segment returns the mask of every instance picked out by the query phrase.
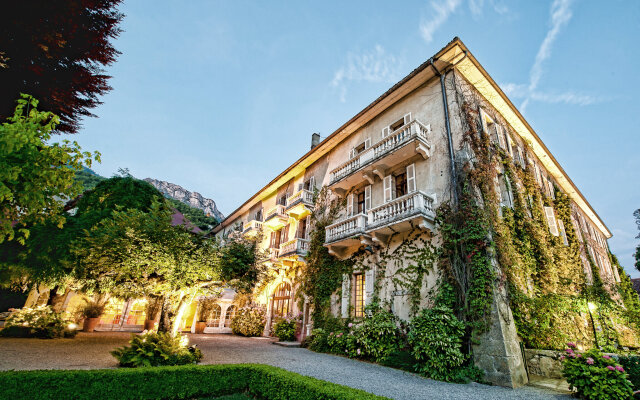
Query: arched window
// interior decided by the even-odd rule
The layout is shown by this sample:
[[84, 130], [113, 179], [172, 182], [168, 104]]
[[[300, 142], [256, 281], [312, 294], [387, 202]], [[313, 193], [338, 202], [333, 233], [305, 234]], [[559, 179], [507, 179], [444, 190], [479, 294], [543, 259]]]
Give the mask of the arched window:
[[224, 326], [228, 328], [229, 327], [230, 327], [232, 319], [233, 319], [235, 312], [235, 307], [236, 306], [232, 305], [227, 308], [225, 318], [225, 322]]
[[291, 294], [291, 285], [283, 281], [276, 289], [274, 293], [273, 302], [272, 315], [272, 319], [279, 317], [284, 317], [288, 314], [290, 310]]
[[208, 327], [218, 327], [220, 322], [221, 312], [221, 308], [219, 304], [214, 304], [212, 308], [212, 310], [206, 322]]

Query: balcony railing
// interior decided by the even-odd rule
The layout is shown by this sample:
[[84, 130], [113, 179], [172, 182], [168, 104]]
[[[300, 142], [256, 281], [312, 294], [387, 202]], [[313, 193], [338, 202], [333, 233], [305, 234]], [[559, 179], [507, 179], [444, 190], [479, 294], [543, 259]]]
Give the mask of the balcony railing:
[[300, 255], [305, 256], [309, 249], [309, 240], [306, 239], [296, 238], [280, 245], [278, 256], [283, 257], [290, 255]]
[[263, 222], [255, 220], [254, 220], [246, 222], [243, 226], [243, 234], [253, 234], [257, 232], [262, 229], [262, 223]]
[[286, 225], [289, 218], [285, 211], [285, 206], [279, 204], [274, 207], [267, 212], [263, 225], [265, 227], [274, 230], [278, 230]]
[[326, 228], [325, 244], [330, 244], [364, 234], [373, 234], [393, 225], [394, 229], [398, 228], [407, 229], [411, 226], [407, 221], [419, 219], [421, 221], [426, 220], [432, 222], [435, 218], [435, 213], [433, 208], [434, 202], [433, 198], [421, 191], [417, 191], [398, 198], [372, 209], [366, 214], [362, 213], [354, 216], [347, 217], [327, 227]]
[[414, 120], [402, 126], [388, 136], [384, 138], [346, 162], [331, 171], [330, 185], [349, 175], [376, 160], [381, 158], [399, 148], [411, 140], [415, 138], [419, 139], [429, 146], [428, 136], [430, 133], [430, 125], [426, 126], [417, 120]]
[[287, 217], [286, 216], [285, 212], [285, 208], [284, 206], [279, 204], [280, 205], [277, 205], [273, 208], [268, 211], [266, 215], [265, 222], [272, 218], [279, 216]]
[[310, 190], [302, 189], [295, 193], [291, 196], [287, 198], [287, 209], [291, 208], [300, 203], [304, 203], [309, 205], [313, 205], [313, 194]]
[[403, 220], [414, 215], [421, 213], [433, 218], [435, 215], [433, 208], [433, 199], [425, 193], [418, 191], [403, 196], [370, 210], [368, 214], [367, 231], [383, 225], [387, 225], [394, 222]]
[[330, 243], [356, 235], [363, 234], [365, 229], [367, 217], [366, 214], [358, 214], [342, 220], [326, 227], [326, 232], [325, 243]]

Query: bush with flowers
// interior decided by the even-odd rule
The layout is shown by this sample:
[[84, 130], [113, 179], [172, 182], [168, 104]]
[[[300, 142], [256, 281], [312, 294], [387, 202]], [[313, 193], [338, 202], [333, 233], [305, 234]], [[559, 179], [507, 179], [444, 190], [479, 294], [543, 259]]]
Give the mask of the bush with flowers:
[[614, 359], [607, 355], [603, 355], [599, 349], [592, 349], [582, 354], [575, 351], [576, 343], [567, 343], [566, 356], [560, 357], [563, 361], [563, 375], [569, 384], [571, 390], [575, 390], [580, 398], [591, 400], [617, 400], [633, 398], [632, 385], [623, 367], [616, 363]]
[[25, 308], [17, 310], [10, 315], [5, 322], [4, 328], [0, 332], [0, 336], [25, 337], [52, 338], [67, 338], [74, 337], [77, 332], [74, 328], [74, 325], [65, 313], [55, 312], [51, 307], [43, 305], [35, 308]]
[[295, 316], [288, 314], [283, 318], [278, 318], [273, 328], [273, 335], [277, 337], [281, 341], [294, 341], [296, 332], [297, 324], [298, 319], [299, 321], [299, 316]]
[[262, 336], [266, 322], [266, 312], [265, 307], [257, 304], [250, 304], [239, 309], [236, 313], [231, 323], [231, 328], [233, 333], [238, 335], [250, 337], [255, 336]]

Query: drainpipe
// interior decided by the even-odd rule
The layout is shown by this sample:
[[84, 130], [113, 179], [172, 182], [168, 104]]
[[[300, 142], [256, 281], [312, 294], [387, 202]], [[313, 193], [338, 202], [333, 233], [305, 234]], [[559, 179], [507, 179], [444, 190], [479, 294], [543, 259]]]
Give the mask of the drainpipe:
[[455, 164], [451, 129], [450, 124], [448, 105], [445, 83], [446, 72], [443, 74], [438, 70], [433, 61], [434, 61], [432, 57], [430, 60], [430, 64], [433, 69], [440, 78], [444, 113], [448, 143], [448, 147], [450, 159], [451, 173], [453, 189], [453, 194], [456, 204], [459, 201], [457, 189], [457, 176]]

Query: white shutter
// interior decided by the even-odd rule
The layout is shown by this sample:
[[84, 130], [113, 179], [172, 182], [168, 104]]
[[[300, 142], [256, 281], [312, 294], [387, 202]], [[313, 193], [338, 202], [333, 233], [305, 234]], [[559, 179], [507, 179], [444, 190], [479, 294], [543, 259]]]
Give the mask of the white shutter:
[[311, 221], [311, 215], [308, 215], [306, 218], [306, 228], [305, 232], [304, 239], [309, 240], [310, 236], [311, 226], [310, 227]]
[[373, 269], [370, 269], [364, 272], [364, 300], [365, 306], [369, 305], [373, 299], [374, 289], [374, 277], [375, 275]]
[[384, 197], [384, 202], [386, 203], [392, 200], [392, 189], [393, 177], [390, 175], [386, 175], [388, 176], [385, 176], [383, 181]]
[[389, 127], [387, 126], [382, 129], [382, 138], [384, 138], [388, 136], [389, 134]]
[[416, 190], [415, 167], [415, 164], [412, 163], [406, 167], [407, 188], [407, 192], [410, 193], [415, 192]]
[[304, 183], [300, 183], [299, 185], [298, 183], [298, 191], [302, 190], [304, 185], [302, 184]]
[[354, 205], [354, 194], [352, 193], [348, 195], [347, 200], [347, 215], [349, 216], [353, 215]]
[[[507, 130], [505, 128], [504, 133], [505, 131], [505, 136], [507, 143], [507, 148], [509, 155], [513, 158], [514, 158], [513, 147], [513, 143]], [[524, 166], [524, 161], [522, 161], [522, 162]]]
[[558, 228], [555, 217], [553, 208], [551, 207], [547, 207], [545, 206], [544, 208], [547, 220], [551, 234], [555, 236], [559, 236]]
[[366, 187], [365, 185], [365, 192], [364, 190], [365, 196], [365, 211], [367, 211], [371, 209], [371, 185], [367, 185]]
[[350, 150], [349, 157], [350, 159], [354, 158], [356, 154], [356, 152], [355, 148], [353, 148]]
[[506, 147], [506, 144], [504, 143], [504, 139], [502, 126], [495, 124], [496, 129], [496, 133], [498, 141], [499, 146], [503, 149], [507, 148]]
[[350, 275], [345, 274], [343, 277], [342, 287], [341, 312], [342, 318], [349, 318], [349, 309], [350, 287]]
[[411, 113], [407, 113], [409, 114], [404, 115], [403, 119], [404, 121], [405, 126], [407, 124], [411, 121]]
[[371, 139], [369, 138], [367, 138], [364, 143], [365, 145], [365, 149], [367, 149], [371, 147]]
[[315, 189], [315, 177], [313, 176], [311, 176], [309, 180], [309, 190], [312, 191]]
[[487, 125], [487, 117], [484, 111], [481, 108], [480, 112], [481, 122], [483, 131], [487, 134], [489, 134], [488, 128]]
[[568, 246], [568, 240], [567, 238], [565, 229], [564, 224], [562, 219], [559, 219], [557, 220], [559, 232], [562, 238], [563, 242], [565, 246]]
[[539, 186], [541, 182], [540, 176], [540, 172], [539, 169], [538, 164], [534, 162], [535, 178]]

